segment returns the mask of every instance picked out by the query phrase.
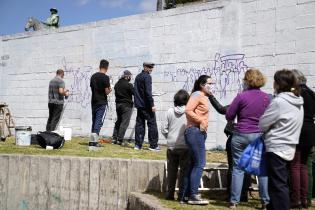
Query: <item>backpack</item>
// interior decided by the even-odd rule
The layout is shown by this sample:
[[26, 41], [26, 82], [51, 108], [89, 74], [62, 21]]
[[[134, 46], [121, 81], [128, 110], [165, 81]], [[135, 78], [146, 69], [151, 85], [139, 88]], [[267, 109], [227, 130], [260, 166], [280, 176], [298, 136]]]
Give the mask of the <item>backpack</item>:
[[41, 147], [46, 148], [46, 146], [51, 146], [55, 149], [59, 149], [62, 148], [65, 142], [65, 138], [56, 133], [49, 131], [43, 131], [45, 132], [40, 132], [36, 135], [36, 139], [38, 143]]

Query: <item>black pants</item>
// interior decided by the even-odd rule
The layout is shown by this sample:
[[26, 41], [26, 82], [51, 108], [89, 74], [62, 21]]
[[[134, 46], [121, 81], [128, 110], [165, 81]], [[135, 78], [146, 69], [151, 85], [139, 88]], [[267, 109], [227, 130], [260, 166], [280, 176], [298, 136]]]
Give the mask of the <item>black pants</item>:
[[155, 113], [150, 110], [138, 108], [137, 111], [136, 123], [135, 130], [135, 144], [141, 148], [144, 140], [145, 130], [145, 121], [147, 121], [148, 131], [148, 137], [149, 143], [151, 148], [154, 148], [158, 146], [158, 133]]
[[188, 185], [184, 183], [188, 181], [187, 171], [190, 167], [191, 159], [188, 149], [168, 149], [167, 152], [167, 171], [168, 175], [167, 182], [167, 192], [166, 197], [169, 198], [173, 198], [174, 196], [175, 189], [178, 171], [178, 167], [180, 167], [178, 184], [179, 188], [178, 196], [181, 200], [182, 199], [187, 195], [184, 195], [185, 190], [186, 191], [183, 187]]
[[115, 123], [113, 135], [113, 138], [119, 140], [117, 141], [122, 141], [124, 137], [126, 131], [128, 127], [132, 113], [132, 105], [128, 104], [121, 103], [117, 104], [116, 105], [116, 109], [117, 119]]
[[58, 123], [60, 119], [63, 108], [63, 104], [58, 104], [48, 103], [49, 112], [49, 116], [46, 127], [46, 131], [53, 131], [55, 130]]
[[[231, 150], [231, 145], [232, 135], [229, 135], [226, 144], [226, 148], [228, 165], [227, 178], [227, 190], [228, 198], [230, 198], [230, 190], [232, 177], [233, 163], [233, 158]], [[246, 173], [244, 175], [243, 184], [240, 201], [245, 202], [249, 201], [248, 200], [248, 193], [249, 187], [251, 183], [251, 175]]]
[[266, 160], [268, 176], [268, 191], [270, 198], [270, 202], [267, 206], [267, 210], [289, 210], [290, 208], [290, 199], [289, 194], [288, 175], [289, 173], [288, 168], [288, 164], [289, 162], [283, 159], [277, 155], [271, 152], [267, 152], [266, 155]]

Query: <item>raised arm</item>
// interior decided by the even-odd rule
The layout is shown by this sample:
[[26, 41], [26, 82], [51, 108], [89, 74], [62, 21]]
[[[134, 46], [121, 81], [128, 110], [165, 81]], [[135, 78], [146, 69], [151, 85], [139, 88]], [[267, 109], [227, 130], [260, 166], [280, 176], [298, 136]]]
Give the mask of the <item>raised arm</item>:
[[223, 115], [225, 115], [228, 107], [230, 106], [226, 105], [228, 106], [222, 106], [213, 95], [210, 95], [209, 98], [210, 102], [217, 112]]
[[234, 120], [236, 116], [238, 111], [239, 111], [239, 107], [241, 100], [241, 96], [242, 95], [238, 94], [228, 108], [226, 114], [226, 118], [228, 121], [232, 121]]

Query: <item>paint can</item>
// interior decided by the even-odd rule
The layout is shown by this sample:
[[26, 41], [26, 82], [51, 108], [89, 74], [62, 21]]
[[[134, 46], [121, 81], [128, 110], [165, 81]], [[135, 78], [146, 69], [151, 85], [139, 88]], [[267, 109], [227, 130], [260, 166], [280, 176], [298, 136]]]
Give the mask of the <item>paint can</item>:
[[71, 140], [72, 138], [72, 128], [69, 126], [60, 126], [60, 130], [63, 135], [64, 139], [67, 141]]
[[32, 127], [30, 126], [16, 126], [15, 129], [15, 144], [21, 146], [29, 146], [31, 143], [31, 135]]

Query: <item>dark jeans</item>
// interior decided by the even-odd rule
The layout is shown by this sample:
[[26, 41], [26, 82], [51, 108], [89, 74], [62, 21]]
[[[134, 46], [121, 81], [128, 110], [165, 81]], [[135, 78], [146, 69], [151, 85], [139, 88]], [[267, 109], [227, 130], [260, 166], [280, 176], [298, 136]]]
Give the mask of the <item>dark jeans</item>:
[[290, 176], [291, 188], [291, 204], [293, 205], [297, 205], [300, 203], [306, 204], [307, 202], [308, 186], [308, 179], [307, 162], [311, 147], [309, 146], [297, 146], [294, 158], [291, 162], [290, 165], [290, 172], [291, 178]]
[[188, 186], [191, 188], [187, 190], [189, 191], [191, 196], [194, 196], [198, 194], [198, 189], [200, 184], [200, 180], [202, 176], [203, 170], [204, 167], [206, 163], [205, 142], [207, 135], [205, 132], [201, 132], [199, 128], [195, 127], [191, 127], [186, 129], [185, 134], [185, 140], [189, 150], [192, 159], [192, 163], [190, 169], [189, 168], [190, 174]]
[[113, 138], [119, 140], [117, 141], [122, 141], [125, 135], [125, 133], [128, 127], [132, 113], [132, 107], [130, 104], [118, 103], [120, 104], [116, 104], [116, 109], [117, 119], [115, 123], [113, 134]]
[[136, 123], [135, 128], [135, 144], [141, 148], [144, 140], [145, 132], [145, 122], [147, 119], [148, 133], [148, 137], [149, 143], [151, 148], [154, 148], [158, 146], [158, 132], [155, 113], [150, 110], [138, 108], [137, 111]]
[[46, 131], [53, 131], [55, 130], [58, 123], [60, 119], [63, 108], [63, 104], [58, 104], [48, 103], [49, 113], [49, 115], [46, 127]]
[[270, 198], [270, 202], [267, 206], [267, 210], [289, 210], [290, 208], [290, 201], [288, 181], [288, 166], [289, 162], [283, 159], [277, 155], [271, 152], [267, 152], [266, 155], [266, 160], [268, 176], [268, 191]]
[[186, 190], [185, 187], [187, 186], [188, 180], [188, 174], [187, 172], [189, 168], [191, 160], [190, 158], [189, 151], [188, 149], [176, 149], [176, 148], [172, 150], [170, 149], [167, 150], [167, 171], [168, 175], [167, 184], [167, 198], [173, 198], [174, 196], [175, 189], [178, 171], [178, 167], [180, 167], [179, 174], [178, 184], [179, 188], [178, 197], [179, 199], [183, 199], [186, 194], [185, 195]]
[[[233, 162], [233, 158], [231, 149], [231, 145], [232, 135], [229, 135], [226, 144], [226, 148], [228, 165], [227, 176], [227, 190], [228, 198], [230, 198], [230, 191], [232, 178]], [[248, 192], [251, 182], [251, 175], [246, 173], [245, 172], [244, 177], [242, 191], [240, 201], [245, 202], [249, 201], [248, 200]]]
[[103, 105], [93, 106], [92, 104], [92, 127], [91, 132], [97, 134], [98, 136], [103, 125], [105, 119], [107, 107], [107, 105]]

